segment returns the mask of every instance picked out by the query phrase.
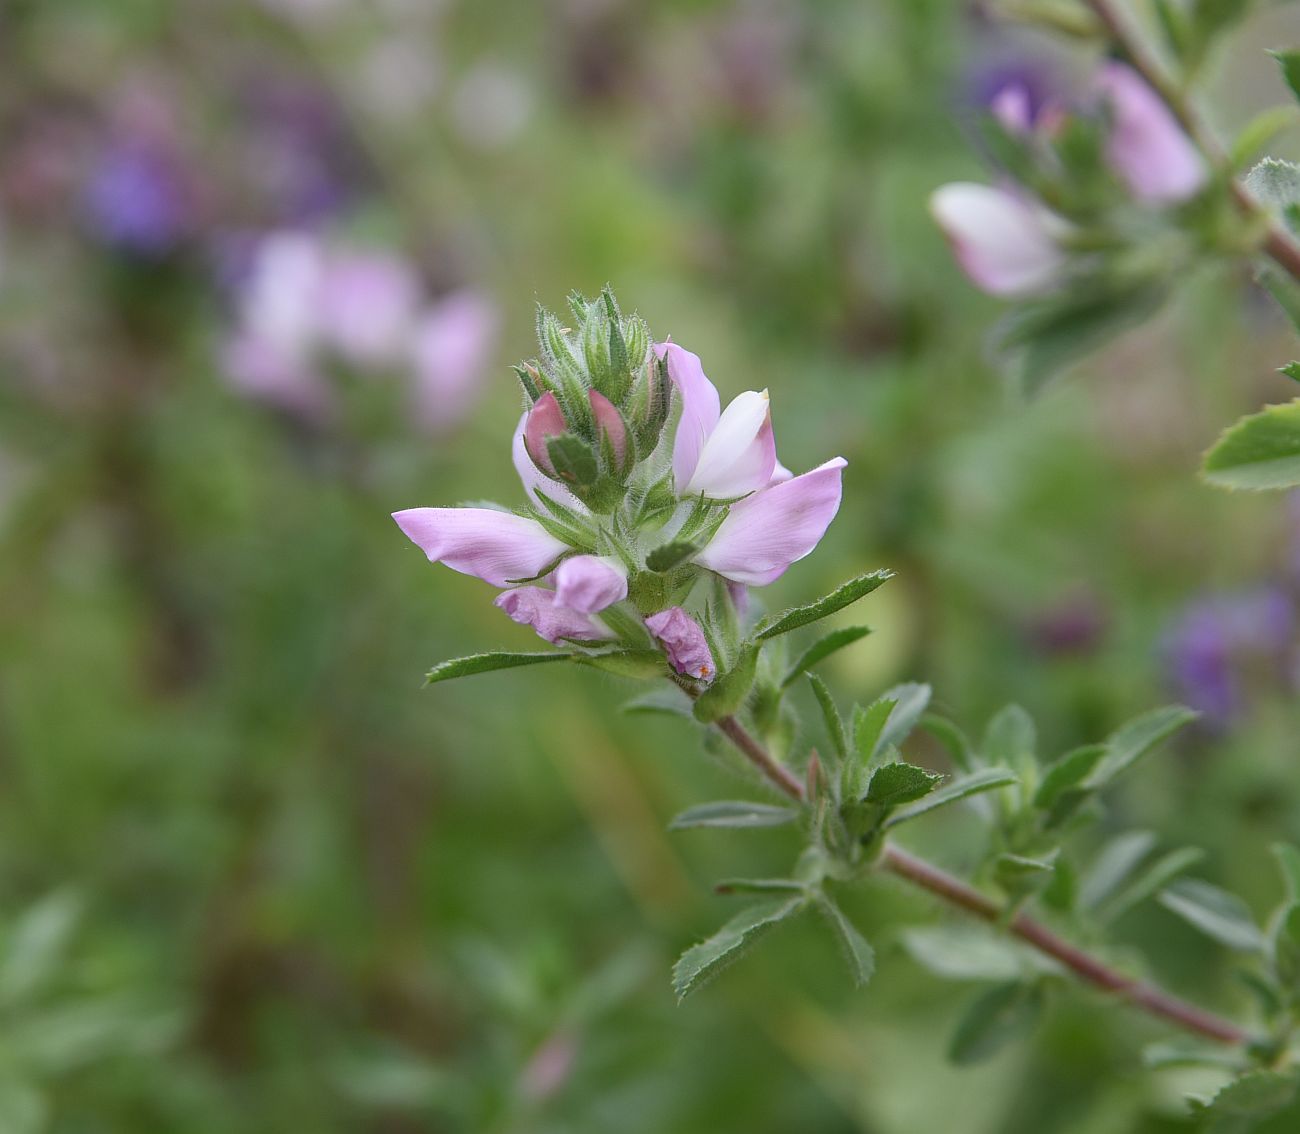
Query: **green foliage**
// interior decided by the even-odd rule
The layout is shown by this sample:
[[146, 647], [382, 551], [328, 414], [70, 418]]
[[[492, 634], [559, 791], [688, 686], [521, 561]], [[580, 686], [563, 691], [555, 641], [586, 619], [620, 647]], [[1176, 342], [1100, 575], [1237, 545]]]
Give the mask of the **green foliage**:
[[670, 831], [696, 827], [749, 828], [780, 826], [797, 820], [798, 812], [790, 808], [746, 801], [719, 801], [691, 807], [677, 815], [669, 825]]
[[810, 670], [830, 655], [861, 639], [870, 633], [870, 628], [862, 626], [840, 628], [832, 631], [820, 638], [804, 651], [788, 670], [781, 683], [781, 688], [788, 688], [804, 673]]
[[695, 702], [694, 713], [697, 720], [706, 723], [712, 723], [737, 712], [744, 703], [753, 685], [757, 670], [758, 648], [750, 647], [745, 649], [729, 671], [719, 676], [700, 696]]
[[873, 948], [833, 901], [823, 895], [816, 903], [818, 909], [828, 921], [841, 948], [853, 982], [856, 987], [863, 987], [874, 973], [875, 957]]
[[[1226, 1085], [1207, 1103], [1193, 1102], [1193, 1110], [1201, 1118], [1211, 1120], [1215, 1131], [1244, 1131], [1250, 1129], [1254, 1122], [1282, 1109], [1290, 1103], [1296, 1094], [1297, 1084], [1294, 1076], [1271, 1070], [1250, 1071]], [[1242, 1119], [1253, 1120], [1242, 1124]]]
[[1205, 456], [1202, 467], [1203, 476], [1210, 483], [1230, 489], [1261, 490], [1292, 488], [1300, 484], [1300, 398], [1284, 405], [1269, 406], [1259, 413], [1245, 417], [1226, 430]]
[[433, 667], [426, 676], [426, 684], [433, 684], [461, 677], [505, 669], [569, 660], [571, 655], [555, 651], [541, 652], [517, 652], [495, 651], [448, 660]]
[[996, 986], [983, 993], [973, 1001], [960, 1019], [949, 1047], [949, 1059], [960, 1067], [987, 1061], [1011, 1043], [1023, 1038], [1036, 1026], [1044, 1004], [1044, 996], [1040, 985], [1013, 982]]
[[832, 750], [841, 762], [848, 758], [848, 745], [844, 724], [830, 692], [825, 683], [817, 674], [809, 673], [808, 678], [821, 711], [827, 734], [831, 742]]
[[734, 916], [714, 935], [685, 951], [673, 968], [673, 988], [679, 1000], [683, 1000], [737, 959], [764, 933], [803, 910], [808, 902], [802, 895], [789, 898], [773, 900], [754, 905]]
[[894, 813], [885, 826], [890, 828], [914, 819], [935, 809], [955, 803], [983, 793], [1016, 784], [1019, 778], [1007, 769], [985, 768], [951, 780], [919, 801]]
[[1285, 81], [1296, 99], [1300, 102], [1300, 50], [1282, 50], [1271, 52], [1278, 63]]
[[791, 609], [760, 626], [755, 635], [757, 640], [762, 641], [784, 634], [822, 619], [859, 600], [893, 577], [893, 571], [882, 569], [859, 576], [843, 584], [816, 602]]
[[1159, 894], [1160, 903], [1203, 933], [1231, 949], [1246, 952], [1261, 952], [1265, 946], [1264, 936], [1254, 921], [1248, 907], [1235, 895], [1200, 880], [1179, 880]]
[[645, 564], [648, 569], [655, 572], [666, 572], [684, 562], [701, 548], [693, 541], [674, 540], [652, 550], [646, 557]]
[[930, 793], [942, 780], [942, 776], [911, 764], [897, 762], [884, 765], [876, 769], [871, 778], [865, 797], [867, 802], [890, 808], [917, 800]]

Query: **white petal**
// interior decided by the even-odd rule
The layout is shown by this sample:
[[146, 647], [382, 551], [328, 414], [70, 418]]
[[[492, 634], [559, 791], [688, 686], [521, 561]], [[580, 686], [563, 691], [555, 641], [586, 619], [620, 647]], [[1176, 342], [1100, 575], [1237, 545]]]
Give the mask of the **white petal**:
[[764, 486], [770, 480], [775, 463], [775, 451], [771, 437], [767, 391], [741, 393], [730, 403], [705, 441], [697, 465], [684, 493], [690, 495], [702, 492], [709, 496], [723, 499], [743, 495]]

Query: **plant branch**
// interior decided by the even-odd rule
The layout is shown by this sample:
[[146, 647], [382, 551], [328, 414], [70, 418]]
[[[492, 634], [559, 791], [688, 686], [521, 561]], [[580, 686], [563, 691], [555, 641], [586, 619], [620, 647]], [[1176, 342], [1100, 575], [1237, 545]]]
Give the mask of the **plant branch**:
[[1200, 120], [1183, 91], [1174, 83], [1117, 12], [1111, 0], [1086, 0], [1088, 6], [1116, 50], [1155, 92], [1210, 163], [1224, 173], [1234, 202], [1242, 215], [1259, 223], [1264, 231], [1260, 249], [1291, 277], [1300, 282], [1300, 247], [1287, 231], [1276, 224], [1226, 167], [1226, 159], [1210, 132]]
[[[1251, 1037], [1236, 1024], [1182, 1000], [1152, 984], [1130, 978], [1065, 940], [1046, 926], [1024, 914], [1018, 914], [1005, 926], [1011, 934], [1063, 965], [1084, 982], [1187, 1031], [1224, 1044], [1242, 1045]], [[885, 844], [881, 862], [892, 873], [984, 921], [997, 925], [1004, 921], [1004, 906], [956, 877], [893, 844]], [[807, 796], [801, 781], [746, 730], [734, 716], [718, 720], [717, 727], [746, 758], [781, 792], [801, 803]]]

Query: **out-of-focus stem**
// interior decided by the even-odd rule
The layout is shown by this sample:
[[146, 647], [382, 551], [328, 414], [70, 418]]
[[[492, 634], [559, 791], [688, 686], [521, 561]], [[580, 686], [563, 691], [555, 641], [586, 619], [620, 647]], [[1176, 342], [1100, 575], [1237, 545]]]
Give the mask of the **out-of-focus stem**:
[[1290, 276], [1300, 283], [1300, 246], [1287, 231], [1271, 221], [1259, 204], [1225, 168], [1226, 161], [1215, 140], [1199, 118], [1183, 91], [1174, 83], [1121, 17], [1110, 0], [1086, 0], [1099, 25], [1121, 56], [1157, 94], [1210, 163], [1229, 178], [1230, 192], [1239, 211], [1246, 217], [1259, 223], [1264, 233], [1260, 246], [1263, 252]]
[[[1007, 931], [1071, 971], [1080, 980], [1129, 1004], [1199, 1036], [1229, 1045], [1243, 1045], [1251, 1039], [1247, 1032], [1230, 1021], [1195, 1006], [1151, 984], [1128, 977], [1064, 939], [1043, 924], [1021, 912], [1006, 924]], [[1004, 921], [1004, 906], [956, 877], [893, 844], [885, 844], [880, 862], [891, 873], [981, 920], [997, 925]], [[805, 786], [732, 716], [718, 721], [716, 726], [747, 759], [780, 791], [798, 802], [806, 799]]]

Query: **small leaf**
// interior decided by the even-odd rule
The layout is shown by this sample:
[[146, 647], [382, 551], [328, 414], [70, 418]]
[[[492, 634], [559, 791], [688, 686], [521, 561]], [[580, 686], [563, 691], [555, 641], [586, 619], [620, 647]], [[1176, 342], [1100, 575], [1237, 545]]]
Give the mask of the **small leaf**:
[[695, 702], [694, 713], [696, 719], [704, 723], [712, 723], [732, 715], [742, 707], [754, 682], [759, 652], [756, 647], [749, 647], [743, 651], [736, 663], [728, 672], [718, 677]]
[[791, 808], [746, 801], [718, 801], [692, 807], [680, 813], [669, 824], [669, 831], [698, 827], [749, 828], [771, 827], [787, 824], [798, 818], [798, 812]]
[[890, 808], [920, 799], [934, 790], [943, 777], [918, 766], [906, 763], [897, 762], [882, 766], [875, 771], [870, 781], [866, 796], [867, 802]]
[[571, 654], [559, 652], [536, 652], [528, 653], [506, 652], [488, 652], [445, 661], [433, 667], [426, 676], [426, 685], [466, 676], [499, 670], [551, 662], [571, 660]]
[[1282, 50], [1270, 52], [1278, 62], [1284, 79], [1295, 97], [1300, 101], [1300, 50]]
[[679, 565], [699, 550], [697, 543], [686, 540], [673, 540], [654, 549], [646, 556], [645, 565], [650, 571], [665, 572]]
[[948, 980], [961, 981], [1016, 981], [1030, 974], [1061, 972], [1060, 966], [1045, 955], [1020, 944], [982, 925], [966, 923], [908, 928], [901, 934], [901, 942], [910, 956], [930, 973]]
[[886, 821], [885, 826], [890, 828], [909, 821], [932, 810], [961, 800], [980, 793], [1018, 783], [1018, 777], [1008, 770], [997, 768], [988, 768], [956, 778], [916, 803], [898, 810]]
[[833, 698], [823, 680], [817, 674], [809, 673], [808, 678], [822, 712], [827, 732], [835, 752], [841, 761], [847, 760], [848, 755], [847, 740], [842, 719]]
[[892, 698], [883, 697], [878, 699], [865, 709], [859, 705], [854, 706], [852, 726], [854, 747], [860, 764], [864, 767], [869, 764], [882, 746], [881, 737], [886, 724], [897, 704]]
[[895, 686], [884, 693], [879, 700], [895, 702], [885, 722], [875, 745], [874, 753], [878, 754], [891, 745], [901, 746], [911, 733], [927, 709], [931, 698], [931, 688], [928, 684], [909, 682]]
[[766, 640], [822, 619], [851, 604], [877, 588], [893, 576], [893, 571], [884, 569], [862, 575], [843, 584], [832, 592], [813, 603], [788, 610], [759, 630], [756, 636], [758, 640]]
[[622, 711], [629, 714], [660, 714], [692, 718], [692, 702], [683, 691], [675, 686], [665, 684], [663, 687], [653, 689], [634, 698], [623, 704]]
[[673, 972], [673, 988], [679, 1000], [683, 1000], [736, 959], [764, 932], [802, 910], [807, 900], [801, 895], [791, 898], [773, 900], [755, 905], [737, 914], [710, 938], [686, 950], [675, 964]]
[[1182, 705], [1172, 705], [1156, 709], [1127, 723], [1111, 735], [1106, 742], [1108, 752], [1083, 786], [1094, 789], [1101, 788], [1126, 771], [1168, 736], [1196, 719], [1199, 713]]
[[1262, 1118], [1287, 1106], [1295, 1096], [1297, 1084], [1293, 1076], [1270, 1070], [1253, 1070], [1245, 1073], [1222, 1088], [1209, 1103], [1198, 1104], [1195, 1109], [1205, 1116], [1230, 1117]]
[[576, 435], [568, 433], [549, 437], [546, 443], [547, 453], [556, 472], [561, 479], [585, 487], [593, 485], [599, 474], [599, 467], [595, 454], [589, 445]]
[[1245, 952], [1262, 952], [1265, 946], [1265, 939], [1245, 904], [1237, 896], [1203, 881], [1190, 879], [1178, 881], [1160, 893], [1159, 900], [1168, 909], [1208, 936], [1229, 948]]
[[1269, 406], [1259, 413], [1242, 418], [1224, 432], [1203, 459], [1202, 475], [1210, 483], [1230, 489], [1261, 490], [1290, 488], [1300, 484], [1300, 398], [1286, 404]]
[[791, 667], [781, 682], [782, 688], [787, 688], [801, 675], [835, 652], [859, 640], [871, 632], [866, 626], [855, 626], [835, 630], [825, 635], [805, 651]]
[[1036, 766], [1036, 728], [1030, 715], [1019, 705], [1012, 704], [1004, 707], [990, 720], [984, 735], [981, 750], [986, 762], [1011, 768], [1023, 774]]
[[1279, 368], [1278, 372], [1295, 381], [1300, 382], [1300, 361], [1292, 361]]
[[1033, 1028], [1041, 1012], [1044, 998], [1041, 988], [1035, 984], [1012, 983], [994, 987], [977, 997], [960, 1020], [949, 1048], [949, 1060], [960, 1066], [972, 1065], [990, 1058], [1010, 1043], [1028, 1034]]
[[804, 895], [808, 887], [802, 882], [794, 879], [774, 878], [753, 879], [749, 878], [727, 878], [715, 883], [714, 891], [719, 894], [744, 893], [796, 892]]
[[823, 896], [817, 903], [818, 908], [830, 923], [839, 942], [855, 986], [862, 987], [869, 981], [874, 971], [874, 949], [834, 902]]
[[1080, 786], [1108, 750], [1106, 745], [1089, 745], [1069, 752], [1048, 768], [1034, 797], [1033, 805], [1046, 813], [1043, 822], [1048, 829], [1058, 827], [1077, 812], [1078, 808], [1089, 798], [1090, 790]]
[[1245, 186], [1261, 203], [1272, 208], [1284, 209], [1300, 203], [1300, 165], [1268, 156], [1258, 163], [1245, 178]]
[[1118, 889], [1151, 851], [1157, 841], [1155, 835], [1147, 831], [1124, 832], [1110, 840], [1102, 849], [1083, 879], [1078, 902], [1083, 909], [1093, 909]]
[[1150, 898], [1176, 877], [1200, 862], [1206, 856], [1200, 848], [1186, 847], [1172, 851], [1158, 859], [1112, 897], [1099, 907], [1097, 916], [1103, 923], [1113, 921], [1129, 910]]
[[613, 650], [596, 653], [576, 653], [570, 656], [575, 662], [621, 676], [639, 679], [662, 677], [667, 673], [666, 658], [662, 652], [655, 650]]

